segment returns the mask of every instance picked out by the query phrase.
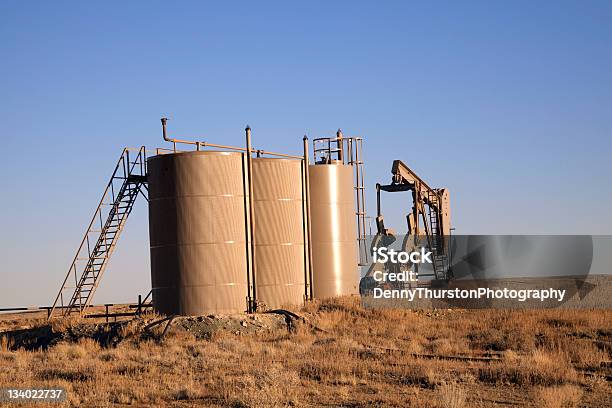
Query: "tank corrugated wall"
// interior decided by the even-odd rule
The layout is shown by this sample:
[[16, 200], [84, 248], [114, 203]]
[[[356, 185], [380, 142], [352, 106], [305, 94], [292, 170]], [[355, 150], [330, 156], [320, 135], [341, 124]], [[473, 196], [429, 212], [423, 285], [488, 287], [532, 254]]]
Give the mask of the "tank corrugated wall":
[[302, 184], [302, 165], [300, 160], [266, 158], [253, 158], [253, 194], [255, 225], [254, 233], [255, 241], [256, 293], [257, 301], [272, 309], [288, 305], [303, 304], [305, 291], [304, 238]]
[[247, 287], [245, 194], [243, 181], [244, 167], [242, 154], [230, 152], [192, 152], [158, 155], [148, 159], [149, 209], [149, 219], [153, 307], [162, 314], [195, 315], [244, 312], [246, 308]]
[[309, 176], [312, 254], [313, 264], [313, 297], [322, 298], [353, 294], [358, 294], [359, 279], [355, 208], [355, 194], [353, 180], [353, 167], [346, 165], [336, 164], [309, 165]]

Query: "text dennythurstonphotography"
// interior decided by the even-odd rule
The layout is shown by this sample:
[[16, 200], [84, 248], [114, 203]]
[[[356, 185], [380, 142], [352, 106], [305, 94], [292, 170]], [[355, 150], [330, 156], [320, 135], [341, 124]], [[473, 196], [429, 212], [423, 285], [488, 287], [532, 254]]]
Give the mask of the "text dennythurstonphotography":
[[374, 288], [373, 293], [373, 297], [377, 299], [405, 299], [412, 301], [419, 299], [496, 299], [515, 300], [520, 302], [524, 302], [531, 299], [543, 301], [550, 299], [556, 300], [562, 302], [566, 293], [565, 289], [556, 289], [552, 288], [538, 289], [516, 289], [502, 288], [496, 289], [488, 288], [462, 289], [458, 288], [448, 289], [436, 289], [420, 287], [419, 288], [395, 289], [390, 289]]

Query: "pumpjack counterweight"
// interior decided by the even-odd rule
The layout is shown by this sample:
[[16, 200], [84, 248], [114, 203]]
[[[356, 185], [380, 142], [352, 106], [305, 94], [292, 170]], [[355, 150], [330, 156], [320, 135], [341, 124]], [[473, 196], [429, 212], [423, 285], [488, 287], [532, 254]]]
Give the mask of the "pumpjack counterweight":
[[82, 316], [90, 305], [91, 301], [127, 221], [139, 193], [148, 199], [146, 168], [146, 151], [144, 146], [135, 151], [131, 149], [125, 148], [120, 157], [73, 260], [53, 304], [49, 317], [53, 317], [59, 314], [65, 316], [78, 312]]

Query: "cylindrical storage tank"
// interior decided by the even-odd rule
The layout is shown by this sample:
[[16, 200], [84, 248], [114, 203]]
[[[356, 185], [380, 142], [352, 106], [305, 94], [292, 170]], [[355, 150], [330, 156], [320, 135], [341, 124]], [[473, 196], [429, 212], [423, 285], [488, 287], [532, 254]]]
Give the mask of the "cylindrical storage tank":
[[158, 155], [148, 159], [149, 214], [150, 248], [153, 304], [156, 311], [164, 314], [195, 315], [244, 312], [246, 308], [247, 286], [247, 251], [244, 176], [245, 172], [244, 157], [241, 153], [209, 151], [188, 152]]
[[310, 211], [311, 219], [312, 275], [313, 297], [323, 298], [353, 294], [358, 294], [359, 277], [355, 209], [355, 194], [353, 180], [353, 166], [339, 164], [317, 164], [309, 166]]
[[285, 305], [298, 305], [304, 302], [305, 288], [304, 216], [302, 189], [302, 164], [301, 160], [269, 158], [253, 158], [253, 188], [255, 259], [255, 287], [257, 303], [262, 303], [269, 309], [279, 308]]

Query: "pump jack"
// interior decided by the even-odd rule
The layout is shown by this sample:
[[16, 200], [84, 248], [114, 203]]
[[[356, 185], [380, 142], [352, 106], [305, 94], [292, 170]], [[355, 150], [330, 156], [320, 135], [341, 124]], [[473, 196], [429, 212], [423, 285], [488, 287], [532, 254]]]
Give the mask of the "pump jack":
[[[411, 252], [422, 246], [426, 246], [432, 253], [432, 273], [419, 273], [419, 277], [430, 277], [436, 281], [448, 281], [453, 277], [450, 265], [450, 236], [451, 232], [450, 213], [450, 195], [448, 189], [443, 188], [435, 189], [430, 187], [405, 164], [399, 160], [394, 160], [391, 171], [392, 175], [392, 184], [382, 185], [377, 183], [376, 187], [377, 197], [377, 214], [376, 221], [377, 233], [373, 239], [371, 249], [390, 245], [396, 240], [394, 230], [385, 227], [381, 209], [381, 191], [390, 192], [397, 192], [410, 191], [412, 195], [413, 206], [411, 211], [406, 217], [408, 230], [402, 243], [401, 251]], [[379, 284], [373, 280], [373, 273], [378, 270], [385, 270], [393, 272], [413, 268], [413, 272], [418, 272], [418, 264], [409, 265], [388, 263], [385, 265], [373, 263], [360, 284], [360, 290], [363, 294]]]

